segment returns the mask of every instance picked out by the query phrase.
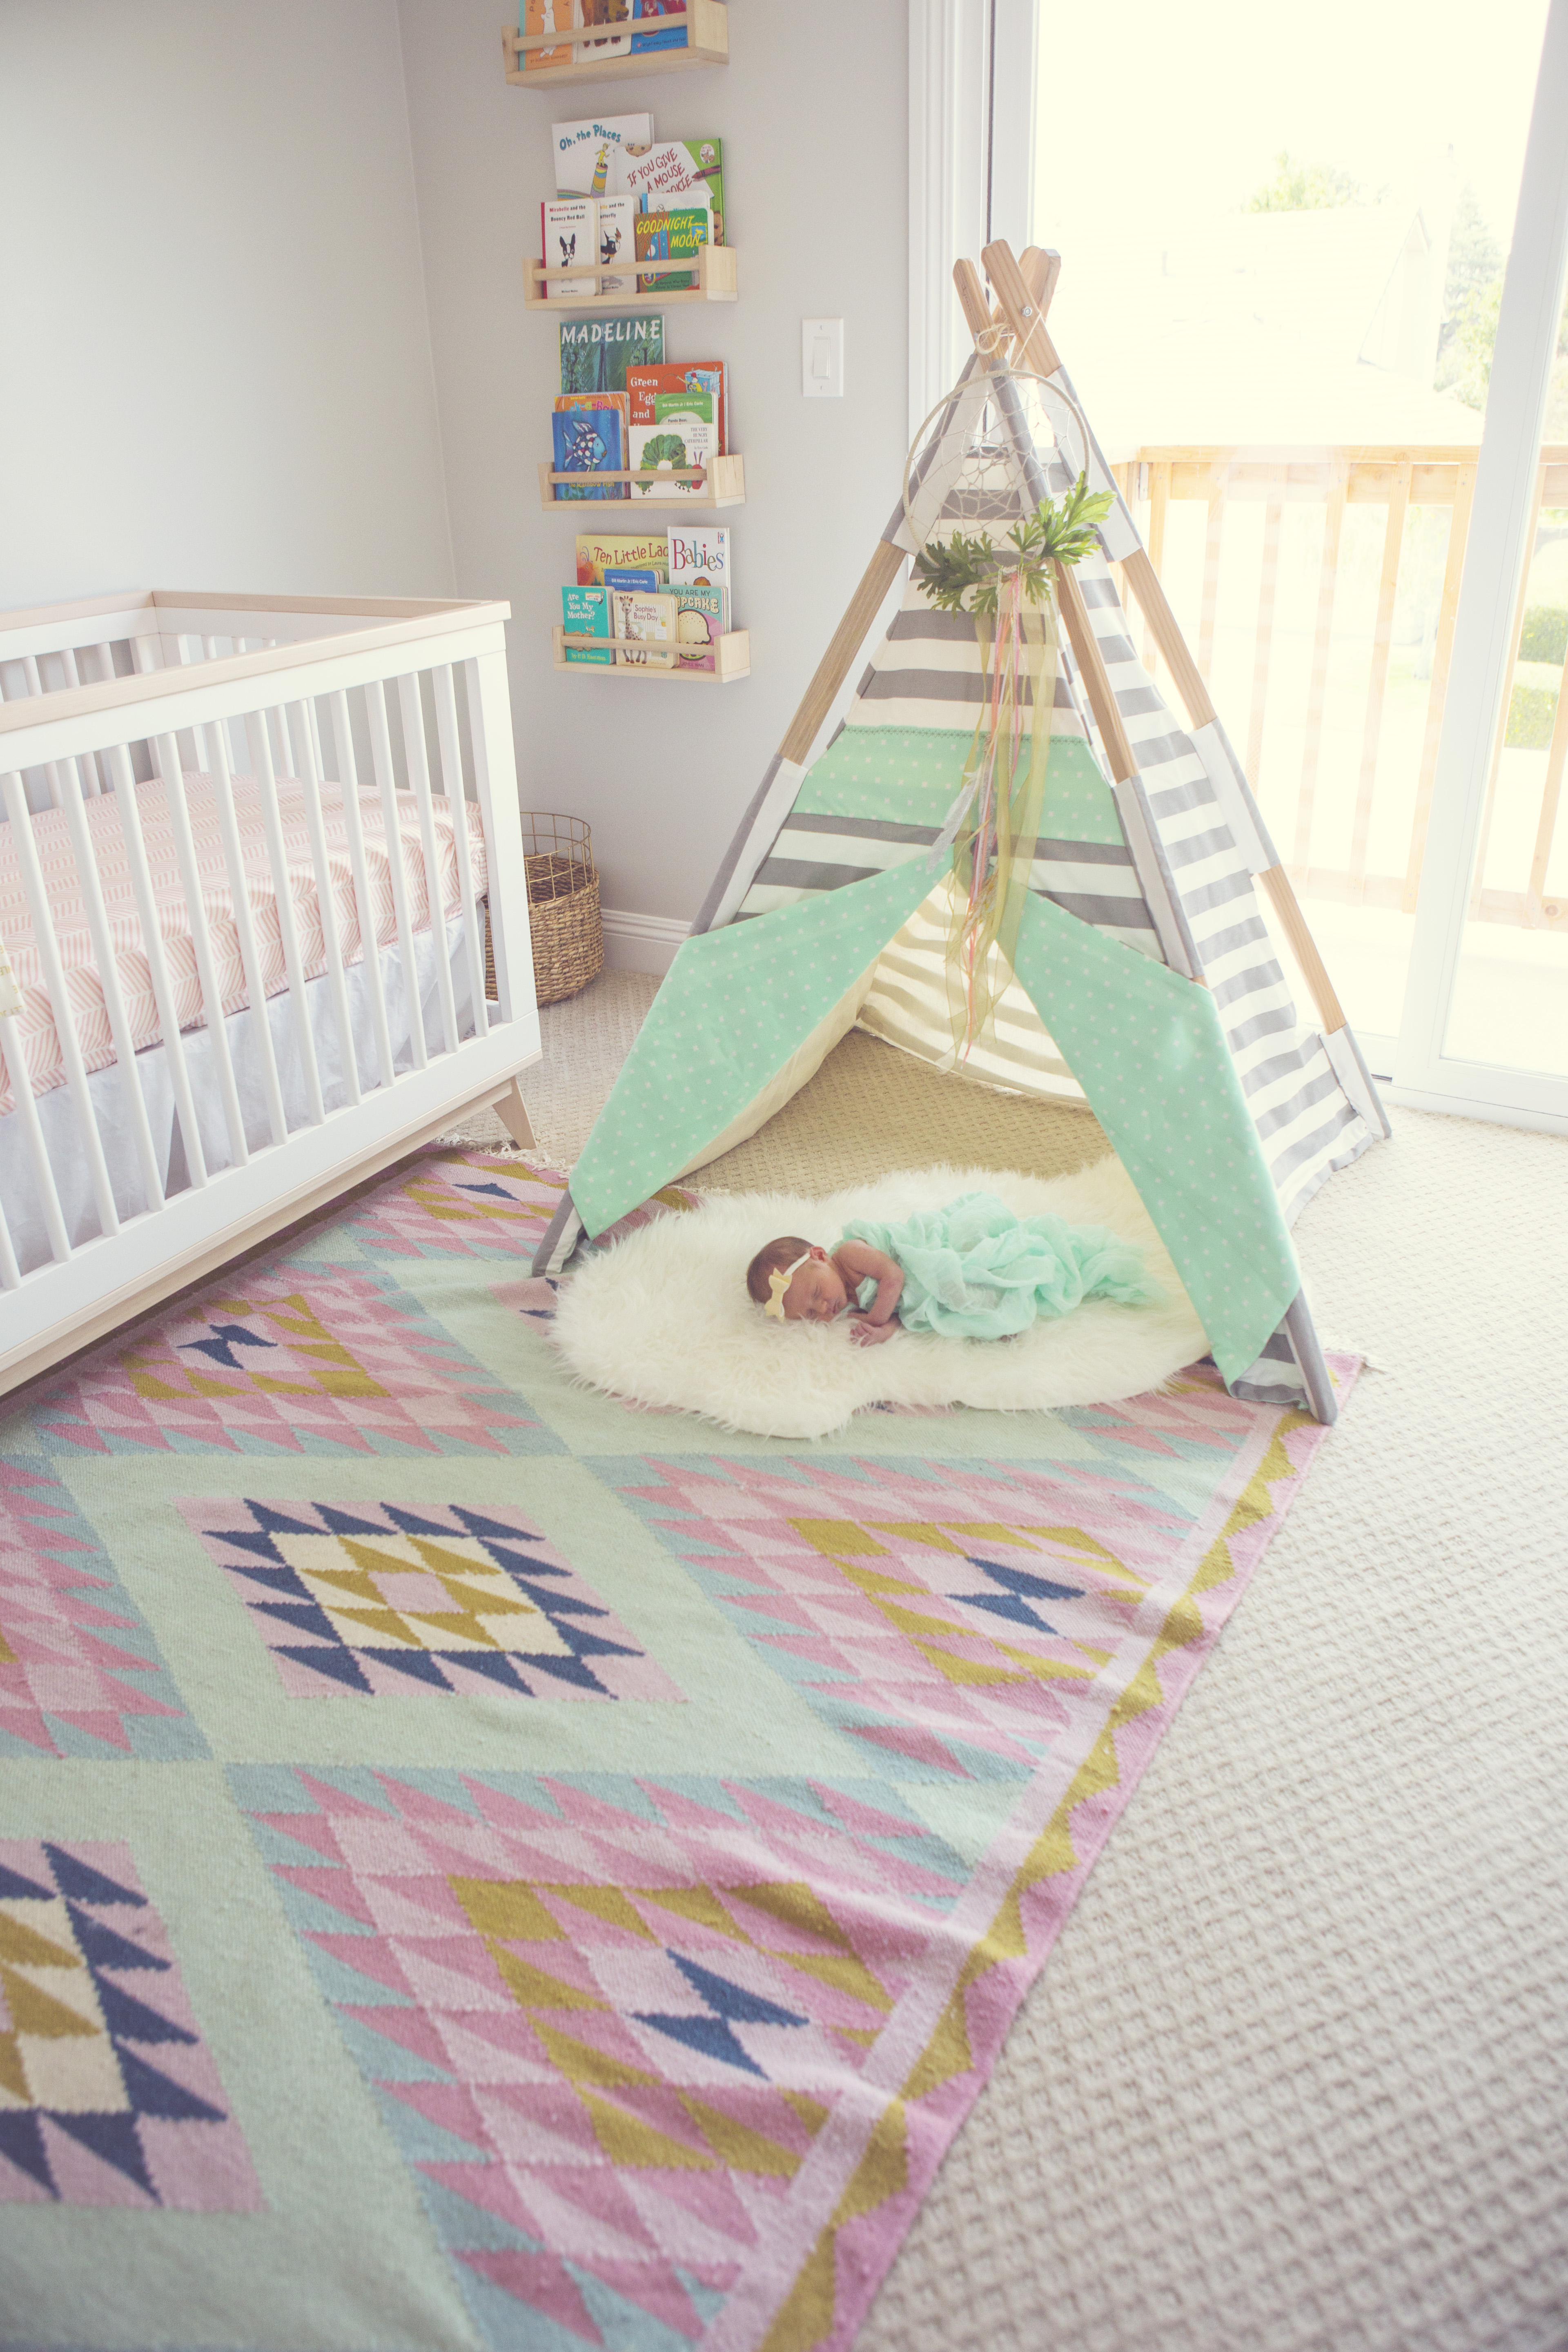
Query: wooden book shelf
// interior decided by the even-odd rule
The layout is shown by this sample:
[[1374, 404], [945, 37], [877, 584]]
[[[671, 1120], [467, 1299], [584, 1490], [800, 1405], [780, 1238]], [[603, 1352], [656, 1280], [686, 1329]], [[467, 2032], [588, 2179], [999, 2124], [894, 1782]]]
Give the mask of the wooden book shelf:
[[[738, 455], [727, 454], [713, 457], [708, 467], [606, 472], [561, 472], [543, 460], [539, 467], [542, 504], [547, 512], [574, 511], [585, 505], [613, 504], [658, 521], [728, 509], [743, 504], [745, 491], [743, 458]], [[592, 487], [659, 482], [662, 478], [687, 481], [695, 485], [690, 496], [679, 499], [646, 496], [616, 500], [559, 499], [553, 495], [556, 484]]]
[[[701, 247], [695, 257], [697, 286], [672, 289], [641, 286], [639, 281], [686, 268], [685, 264], [666, 259], [637, 265], [623, 261], [595, 269], [577, 268], [569, 272], [534, 258], [523, 262], [526, 309], [552, 312], [624, 310], [632, 303], [653, 303], [658, 306], [699, 302], [726, 303], [737, 300], [737, 254], [732, 247]], [[569, 276], [580, 281], [595, 280], [592, 292], [549, 296], [542, 291], [543, 280]], [[601, 282], [608, 276], [623, 280], [631, 276], [639, 282], [637, 293], [600, 291]]]
[[645, 662], [575, 663], [566, 660], [566, 648], [603, 651], [626, 649], [627, 640], [567, 633], [561, 625], [552, 629], [553, 666], [557, 671], [578, 676], [652, 678], [710, 685], [731, 684], [750, 675], [749, 631], [729, 631], [714, 641], [718, 667], [710, 671], [676, 663], [673, 647], [653, 642], [637, 648], [653, 657]]
[[[504, 78], [516, 87], [544, 89], [671, 73], [729, 64], [728, 11], [721, 0], [688, 0], [685, 16], [634, 23], [628, 19], [597, 27], [558, 28], [532, 35], [521, 35], [513, 24], [501, 27]], [[523, 56], [531, 50], [558, 49], [621, 32], [673, 30], [684, 22], [685, 44], [639, 55], [620, 54], [577, 63], [572, 60], [524, 71]]]

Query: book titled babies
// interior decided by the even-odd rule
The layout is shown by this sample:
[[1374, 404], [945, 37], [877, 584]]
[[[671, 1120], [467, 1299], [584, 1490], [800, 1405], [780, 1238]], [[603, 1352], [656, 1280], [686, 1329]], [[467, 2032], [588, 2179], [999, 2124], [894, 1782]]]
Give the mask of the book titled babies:
[[719, 590], [721, 599], [723, 630], [731, 628], [731, 535], [728, 527], [672, 524], [668, 534], [668, 576], [671, 590], [699, 586]]

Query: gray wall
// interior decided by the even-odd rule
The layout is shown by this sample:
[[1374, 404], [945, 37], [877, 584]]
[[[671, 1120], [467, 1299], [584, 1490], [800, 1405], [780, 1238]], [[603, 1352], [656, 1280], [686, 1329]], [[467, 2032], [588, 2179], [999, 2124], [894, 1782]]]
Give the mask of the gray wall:
[[0, 609], [132, 585], [208, 586], [276, 592], [453, 593], [453, 579], [395, 0], [5, 0], [0, 8], [0, 290], [6, 319], [0, 381]]
[[[592, 822], [608, 906], [680, 919], [694, 914], [729, 837], [815, 668], [899, 492], [907, 430], [907, 11], [899, 0], [793, 0], [780, 8], [744, 0], [731, 11], [731, 68], [534, 93], [501, 80], [497, 0], [400, 0], [406, 75], [458, 593], [511, 601], [510, 650], [522, 805], [575, 813]], [[736, 620], [752, 630], [752, 677], [723, 689], [552, 672], [549, 634], [573, 567], [574, 511], [542, 512], [536, 478], [557, 382], [556, 321], [522, 310], [521, 257], [537, 250], [538, 199], [551, 192], [550, 121], [648, 108], [658, 136], [723, 136], [730, 239], [739, 251], [740, 299], [733, 306], [677, 305], [666, 309], [666, 351], [674, 358], [720, 357], [731, 362], [731, 443], [746, 458], [747, 504], [731, 514]], [[812, 314], [846, 319], [846, 397], [811, 404], [800, 394], [800, 319]]]

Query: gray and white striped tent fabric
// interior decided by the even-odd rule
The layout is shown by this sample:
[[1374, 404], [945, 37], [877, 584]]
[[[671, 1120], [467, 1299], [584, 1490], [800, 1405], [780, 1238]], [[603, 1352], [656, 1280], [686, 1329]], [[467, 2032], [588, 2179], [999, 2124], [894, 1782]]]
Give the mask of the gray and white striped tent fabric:
[[[1327, 1035], [1301, 1017], [1260, 908], [1254, 878], [1279, 861], [1244, 772], [1218, 721], [1194, 730], [1175, 715], [1139, 658], [1110, 567], [1142, 544], [1120, 494], [1100, 531], [1100, 550], [1077, 566], [1076, 578], [1139, 772], [1129, 785], [1113, 785], [1085, 688], [1067, 645], [1060, 648], [1051, 717], [1052, 761], [1091, 758], [1120, 822], [1096, 839], [1043, 835], [1036, 844], [1029, 887], [1121, 944], [1204, 980], [1213, 996], [1284, 1216], [1291, 1223], [1321, 1183], [1389, 1131], [1377, 1094], [1349, 1028]], [[849, 883], [923, 853], [937, 837], [937, 824], [825, 813], [798, 790], [805, 772], [781, 761], [754, 803], [729, 860], [718, 919], [744, 920]], [[973, 622], [933, 609], [912, 582], [863, 676], [835, 743], [856, 730], [972, 730], [986, 691]], [[945, 971], [946, 917], [939, 888], [883, 953], [858, 1024], [940, 1066], [953, 1057]], [[1061, 1096], [1079, 1091], [1024, 992], [1014, 982], [1002, 998], [992, 1032], [966, 1060], [967, 1075], [1016, 1091]], [[1304, 1307], [1234, 1390], [1275, 1402], [1318, 1390], [1325, 1376]], [[1080, 412], [1065, 373], [1044, 388], [1043, 404], [1065, 444]], [[993, 530], [1035, 504], [1017, 470], [1002, 465], [1012, 486], [994, 498]], [[1071, 486], [1072, 469], [1047, 446], [1037, 461], [1054, 495]], [[1094, 487], [1116, 488], [1090, 435], [1084, 459]], [[910, 547], [913, 536], [900, 512], [885, 537]], [[972, 396], [953, 429], [973, 432], [975, 408]], [[973, 503], [961, 520], [976, 528]]]

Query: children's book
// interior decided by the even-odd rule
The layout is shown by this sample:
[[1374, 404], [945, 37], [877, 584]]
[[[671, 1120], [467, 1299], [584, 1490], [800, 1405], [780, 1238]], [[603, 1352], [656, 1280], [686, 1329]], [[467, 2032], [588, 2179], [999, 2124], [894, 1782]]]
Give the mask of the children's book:
[[655, 399], [662, 393], [706, 392], [713, 398], [716, 432], [716, 454], [723, 454], [729, 447], [728, 417], [728, 370], [722, 362], [647, 363], [627, 368], [626, 389], [630, 401], [629, 423], [633, 427], [655, 422]]
[[[568, 635], [584, 635], [610, 638], [611, 625], [608, 592], [602, 586], [563, 585], [561, 592], [564, 631]], [[615, 666], [615, 652], [566, 646], [563, 656], [568, 665]]]
[[629, 266], [635, 264], [635, 226], [638, 214], [639, 199], [628, 196], [616, 196], [598, 199], [597, 238], [599, 266], [605, 270], [619, 258], [629, 265], [626, 276], [606, 276], [600, 281], [600, 292], [635, 298], [637, 284]]
[[[630, 20], [630, 0], [574, 0], [576, 23], [584, 26], [621, 25]], [[574, 61], [581, 64], [629, 55], [631, 45], [629, 33], [618, 33], [605, 38], [577, 42], [574, 48]]]
[[706, 202], [713, 215], [711, 241], [718, 246], [728, 242], [725, 223], [722, 142], [718, 139], [656, 142], [646, 152], [626, 158], [620, 192], [642, 196], [646, 210], [678, 208]]
[[[542, 258], [546, 267], [595, 268], [597, 253], [598, 202], [591, 197], [572, 196], [546, 199], [542, 205]], [[548, 278], [543, 284], [548, 296], [594, 292], [595, 280], [591, 277]]]
[[672, 589], [691, 584], [728, 589], [731, 586], [730, 533], [729, 527], [672, 524], [668, 535], [668, 578]]
[[[710, 241], [711, 215], [705, 207], [684, 210], [643, 212], [635, 222], [637, 258], [639, 264], [666, 259], [692, 261], [700, 248]], [[638, 279], [645, 291], [676, 290], [696, 287], [698, 280], [696, 270], [689, 268], [680, 271], [664, 272]]]
[[[597, 473], [624, 471], [626, 438], [619, 410], [608, 404], [602, 407], [575, 406], [553, 413], [553, 472]], [[557, 481], [553, 486], [555, 500], [625, 499], [628, 486], [620, 482], [573, 484]]]
[[[573, 0], [520, 0], [519, 28], [524, 35], [571, 27], [574, 22]], [[552, 65], [561, 66], [571, 64], [573, 58], [572, 44], [526, 51], [521, 53], [523, 71], [537, 71]]]
[[578, 408], [607, 408], [615, 410], [620, 419], [623, 447], [629, 446], [629, 402], [627, 394], [605, 391], [557, 394], [552, 406], [558, 413]]
[[672, 591], [677, 609], [676, 637], [679, 667], [713, 671], [717, 665], [716, 640], [725, 628], [724, 592], [708, 587], [684, 587]]
[[555, 188], [559, 194], [575, 194], [605, 196], [621, 194], [621, 175], [627, 148], [647, 149], [653, 141], [652, 116], [646, 112], [552, 124]]
[[627, 366], [663, 361], [663, 314], [655, 310], [611, 317], [590, 316], [563, 320], [559, 331], [561, 391], [566, 392], [625, 391]]
[[655, 571], [661, 582], [667, 577], [668, 555], [667, 538], [662, 529], [656, 531], [579, 531], [575, 541], [576, 573], [579, 585], [604, 584], [605, 568], [645, 567]]
[[666, 23], [661, 29], [638, 32], [634, 30], [631, 38], [631, 52], [634, 56], [685, 47], [687, 38], [685, 29], [686, 0], [632, 0], [633, 22], [664, 19]]
[[[673, 646], [677, 615], [675, 597], [669, 593], [640, 587], [608, 588], [614, 636], [618, 640], [616, 657], [622, 666], [668, 668], [675, 667]], [[661, 653], [650, 650], [656, 646], [670, 648]]]
[[[631, 469], [658, 468], [669, 474], [668, 481], [632, 484], [635, 498], [703, 499], [707, 492], [706, 472], [713, 456], [716, 436], [711, 415], [711, 396], [704, 393], [672, 393], [656, 397], [654, 424], [631, 428]], [[693, 481], [676, 478], [676, 469], [702, 468], [704, 478]]]
[[662, 567], [657, 568], [649, 563], [606, 566], [603, 583], [607, 591], [634, 589], [650, 592], [666, 590], [667, 584]]

